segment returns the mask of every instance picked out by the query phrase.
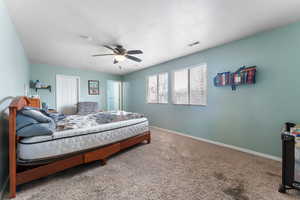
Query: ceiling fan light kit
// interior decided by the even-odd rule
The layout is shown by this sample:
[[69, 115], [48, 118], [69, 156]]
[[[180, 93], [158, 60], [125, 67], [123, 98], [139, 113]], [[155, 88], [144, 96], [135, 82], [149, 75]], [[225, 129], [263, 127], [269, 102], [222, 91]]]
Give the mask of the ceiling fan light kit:
[[123, 55], [116, 55], [114, 56], [115, 60], [118, 60], [116, 61], [121, 62], [125, 60], [127, 58]]

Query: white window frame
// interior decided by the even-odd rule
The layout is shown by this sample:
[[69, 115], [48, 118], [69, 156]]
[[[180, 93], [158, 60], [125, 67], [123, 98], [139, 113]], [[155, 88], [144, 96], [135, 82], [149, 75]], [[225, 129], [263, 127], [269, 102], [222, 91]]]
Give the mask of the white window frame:
[[[172, 95], [172, 104], [177, 105], [181, 105], [198, 106], [207, 106], [208, 90], [207, 92], [208, 87], [207, 86], [208, 78], [207, 65], [206, 63], [202, 63], [202, 64], [192, 66], [175, 70], [172, 73], [172, 91], [171, 89]], [[205, 87], [206, 94], [205, 102], [202, 104], [191, 104], [190, 101], [191, 96], [190, 89], [190, 73], [191, 69], [196, 68], [198, 67], [205, 67], [206, 69], [205, 78], [206, 76]], [[177, 103], [174, 101], [175, 97], [174, 87], [175, 83], [175, 72], [180, 71], [182, 70], [188, 70], [188, 104], [185, 104]]]
[[[167, 72], [162, 72], [160, 73], [149, 75], [146, 77], [146, 93], [147, 91], [146, 98], [146, 103], [149, 104], [168, 104], [169, 102], [169, 73]], [[167, 89], [168, 87], [167, 96], [167, 101], [165, 102], [159, 102], [159, 75], [161, 75], [162, 74], [167, 74], [168, 84]], [[149, 93], [149, 77], [151, 77], [152, 76], [156, 76], [157, 85], [155, 86], [157, 87], [156, 90], [156, 102], [150, 102], [148, 101]]]

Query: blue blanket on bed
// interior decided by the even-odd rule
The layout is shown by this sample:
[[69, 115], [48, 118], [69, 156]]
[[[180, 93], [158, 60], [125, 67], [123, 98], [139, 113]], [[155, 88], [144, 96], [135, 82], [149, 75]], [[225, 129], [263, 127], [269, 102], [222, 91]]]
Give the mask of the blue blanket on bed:
[[43, 110], [37, 108], [29, 107], [25, 107], [17, 113], [16, 122], [16, 130], [17, 136], [24, 137], [42, 136], [47, 135], [52, 135], [56, 128], [56, 122], [65, 117], [61, 115], [56, 115], [49, 113], [48, 113]]

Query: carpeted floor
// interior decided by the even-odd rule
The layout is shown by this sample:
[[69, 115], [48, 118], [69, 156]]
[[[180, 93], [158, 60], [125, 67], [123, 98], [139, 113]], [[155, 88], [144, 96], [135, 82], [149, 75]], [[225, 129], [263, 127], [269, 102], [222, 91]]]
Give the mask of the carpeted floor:
[[209, 200], [227, 199], [236, 200], [250, 200], [268, 199], [273, 200], [296, 199], [300, 199], [300, 192], [290, 192], [287, 194], [281, 194], [277, 192], [278, 186], [281, 180], [280, 176], [281, 172], [281, 164], [278, 162], [254, 156], [229, 149], [198, 141], [193, 139], [152, 129], [152, 143], [139, 145], [115, 156], [109, 159], [107, 165], [101, 166], [99, 162], [89, 164], [78, 167], [23, 185], [19, 187], [16, 200], [22, 199], [31, 200], [66, 200], [70, 199], [79, 200], [194, 200], [198, 199]]

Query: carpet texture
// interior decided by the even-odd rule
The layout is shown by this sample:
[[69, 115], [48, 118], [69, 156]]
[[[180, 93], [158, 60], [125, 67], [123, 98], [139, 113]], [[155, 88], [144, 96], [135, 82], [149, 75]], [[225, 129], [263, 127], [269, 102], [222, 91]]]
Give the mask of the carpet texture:
[[80, 200], [199, 200], [216, 200], [220, 199], [229, 200], [258, 200], [262, 199], [279, 200], [300, 199], [300, 193], [295, 191], [291, 191], [287, 194], [281, 194], [277, 192], [278, 186], [281, 181], [281, 164], [278, 162], [254, 156], [244, 153], [210, 144], [170, 133], [159, 131], [154, 129], [152, 132], [152, 144], [142, 144], [121, 153], [109, 159], [107, 165], [103, 166], [98, 162], [80, 166], [18, 187], [17, 200], [65, 200], [69, 199]]

